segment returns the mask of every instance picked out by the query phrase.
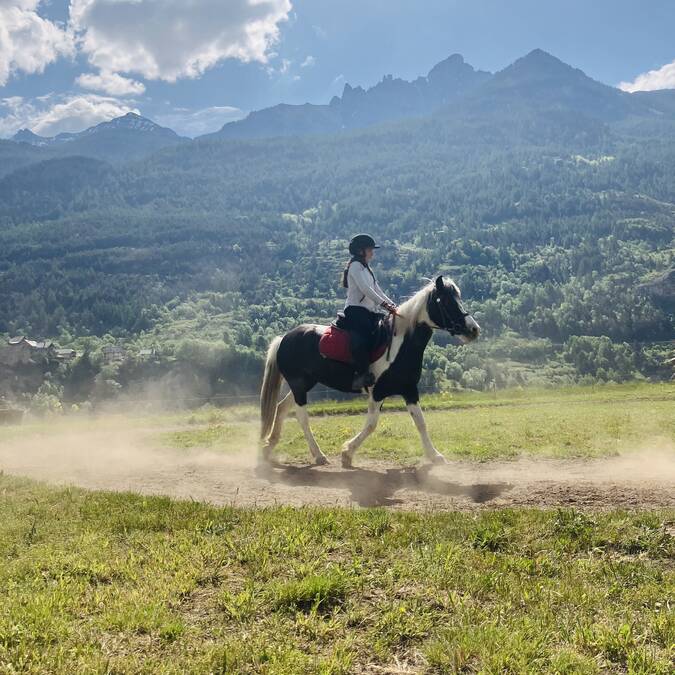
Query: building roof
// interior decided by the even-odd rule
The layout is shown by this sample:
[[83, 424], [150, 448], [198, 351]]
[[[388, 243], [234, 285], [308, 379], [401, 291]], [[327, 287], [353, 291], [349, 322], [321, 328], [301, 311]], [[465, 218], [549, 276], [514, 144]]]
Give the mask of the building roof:
[[29, 339], [24, 336], [16, 336], [8, 339], [8, 344], [14, 346], [22, 344], [26, 344], [33, 349], [43, 350], [48, 349], [54, 346], [54, 343], [51, 341], [41, 341], [33, 340]]
[[44, 341], [26, 340], [27, 344], [34, 349], [41, 350], [45, 350], [53, 347], [54, 345], [52, 341]]

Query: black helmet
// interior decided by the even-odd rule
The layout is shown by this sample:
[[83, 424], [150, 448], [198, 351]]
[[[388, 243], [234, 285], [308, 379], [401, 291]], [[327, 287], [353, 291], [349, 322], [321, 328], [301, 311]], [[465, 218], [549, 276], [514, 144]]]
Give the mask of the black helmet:
[[349, 245], [349, 252], [353, 255], [358, 255], [363, 249], [372, 248], [380, 248], [375, 242], [375, 240], [368, 234], [359, 234], [351, 238]]

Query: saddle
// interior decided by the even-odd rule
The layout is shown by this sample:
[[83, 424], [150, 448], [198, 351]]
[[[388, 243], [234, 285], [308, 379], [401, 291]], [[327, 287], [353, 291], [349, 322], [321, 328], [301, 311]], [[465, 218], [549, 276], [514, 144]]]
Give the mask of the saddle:
[[[319, 341], [319, 351], [322, 357], [349, 364], [353, 363], [350, 345], [351, 339], [351, 334], [345, 326], [346, 320], [343, 312], [338, 312], [337, 319], [326, 327]], [[392, 338], [392, 322], [390, 317], [383, 317], [379, 322], [375, 331], [374, 348], [370, 354], [370, 363], [376, 362], [385, 352]]]

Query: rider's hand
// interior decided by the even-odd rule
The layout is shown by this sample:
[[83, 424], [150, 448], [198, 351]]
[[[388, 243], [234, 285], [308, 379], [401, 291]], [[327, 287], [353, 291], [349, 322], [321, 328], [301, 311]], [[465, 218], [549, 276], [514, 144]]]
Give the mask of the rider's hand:
[[389, 312], [389, 313], [394, 314], [397, 312], [397, 307], [394, 303], [383, 302], [381, 306]]

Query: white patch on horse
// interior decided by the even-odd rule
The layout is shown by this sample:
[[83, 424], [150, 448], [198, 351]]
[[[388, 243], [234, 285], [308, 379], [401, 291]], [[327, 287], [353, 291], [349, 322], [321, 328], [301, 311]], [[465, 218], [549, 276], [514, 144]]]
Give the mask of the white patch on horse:
[[465, 318], [465, 322], [467, 330], [472, 331], [480, 331], [480, 328], [478, 324], [475, 320], [471, 315], [467, 315]]
[[352, 459], [355, 452], [367, 438], [371, 434], [375, 431], [379, 419], [382, 402], [375, 402], [372, 398], [372, 389], [368, 404], [368, 410], [365, 424], [362, 430], [355, 436], [343, 444], [341, 457], [343, 467], [348, 468], [352, 467]]
[[262, 448], [264, 458], [269, 459], [273, 450], [280, 440], [281, 433], [284, 421], [288, 413], [295, 404], [292, 393], [289, 391], [277, 405], [272, 429]]
[[[427, 309], [428, 298], [434, 287], [434, 283], [432, 282], [399, 306], [394, 325], [395, 333], [391, 345], [379, 359], [371, 365], [370, 370], [378, 380], [394, 361], [403, 343], [405, 336], [422, 322], [432, 327], [436, 327], [430, 318]], [[449, 284], [458, 290], [454, 283], [450, 280]]]
[[309, 446], [310, 451], [317, 464], [327, 464], [328, 460], [319, 447], [309, 425], [309, 417], [305, 406], [297, 406], [296, 411], [296, 417], [303, 431], [306, 440]]
[[418, 403], [413, 404], [408, 404], [407, 408], [412, 418], [419, 433], [425, 452], [426, 457], [434, 463], [443, 463], [446, 461], [442, 454], [436, 449], [430, 438], [423, 413]]
[[470, 335], [468, 336], [460, 336], [461, 341], [465, 344], [474, 340], [479, 336], [480, 332], [480, 326], [470, 314], [465, 317], [465, 322], [466, 328]]

